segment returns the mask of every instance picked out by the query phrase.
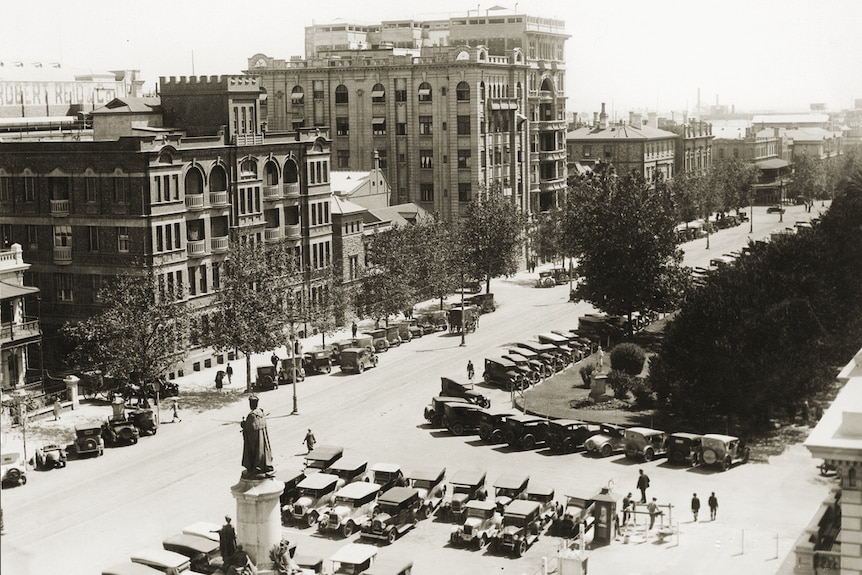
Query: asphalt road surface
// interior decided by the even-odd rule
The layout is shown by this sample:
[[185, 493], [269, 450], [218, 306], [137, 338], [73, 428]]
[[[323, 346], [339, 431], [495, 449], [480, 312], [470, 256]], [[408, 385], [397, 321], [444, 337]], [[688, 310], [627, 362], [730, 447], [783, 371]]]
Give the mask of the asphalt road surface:
[[[680, 524], [678, 541], [637, 545], [617, 543], [591, 552], [591, 573], [725, 573], [733, 569], [746, 573], [774, 573], [828, 490], [805, 449], [798, 445], [766, 464], [748, 464], [723, 473], [672, 468], [659, 461], [638, 466], [619, 455], [602, 461], [579, 454], [553, 455], [544, 449], [523, 452], [482, 444], [476, 436], [458, 437], [425, 426], [423, 408], [439, 389], [441, 375], [465, 380], [467, 360], [473, 360], [480, 380], [483, 358], [499, 350], [500, 346], [550, 329], [576, 327], [578, 316], [593, 310], [589, 305], [568, 303], [568, 287], [533, 289], [534, 276], [524, 273], [491, 282], [499, 310], [482, 316], [478, 330], [460, 347], [460, 335], [430, 335], [380, 355], [380, 366], [361, 375], [312, 375], [297, 387], [299, 414], [290, 416], [293, 400], [290, 386], [261, 394], [261, 406], [271, 414], [268, 423], [277, 468], [301, 468], [305, 450], [302, 439], [310, 426], [320, 443], [342, 445], [348, 455], [368, 458], [369, 463], [399, 463], [406, 473], [418, 466], [441, 465], [451, 474], [464, 467], [487, 470], [489, 485], [503, 473], [518, 469], [530, 473], [531, 482], [554, 486], [559, 501], [569, 489], [597, 491], [609, 485], [619, 496], [634, 490], [638, 468], [643, 466], [653, 481], [648, 495], [673, 506], [672, 521]], [[66, 469], [48, 473], [30, 472], [31, 480], [25, 487], [2, 490], [7, 534], [2, 537], [2, 571], [4, 575], [88, 575], [129, 557], [132, 552], [147, 547], [160, 547], [161, 540], [200, 520], [219, 522], [225, 513], [235, 516], [235, 504], [229, 489], [239, 479], [242, 446], [239, 422], [248, 410], [244, 401], [218, 411], [183, 414], [183, 423], [163, 425], [157, 436], [142, 439], [135, 447], [108, 449], [104, 457], [71, 462]], [[541, 573], [544, 557], [554, 557], [562, 540], [545, 535], [521, 558], [449, 547], [450, 525], [429, 518], [390, 547], [381, 546], [380, 554], [413, 558], [415, 575], [435, 573]], [[686, 265], [707, 267], [709, 259], [745, 245], [749, 236], [747, 223], [711, 236], [709, 251], [703, 238], [686, 245]], [[285, 537], [296, 542], [300, 553], [329, 557], [347, 541], [311, 529], [285, 528]], [[755, 209], [754, 239], [809, 217], [800, 206], [792, 206], [779, 224], [778, 214], [765, 215], [765, 208]], [[716, 491], [721, 502], [718, 521], [692, 523], [687, 503], [696, 491], [704, 503], [710, 491]], [[509, 402], [508, 392], [488, 389], [494, 406]]]

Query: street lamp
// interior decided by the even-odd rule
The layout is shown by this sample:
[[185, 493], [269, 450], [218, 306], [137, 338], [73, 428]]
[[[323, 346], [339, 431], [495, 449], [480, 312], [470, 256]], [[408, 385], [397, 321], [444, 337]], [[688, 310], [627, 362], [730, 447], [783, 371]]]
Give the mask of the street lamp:
[[753, 233], [753, 193], [752, 192], [749, 196], [750, 202], [749, 217], [750, 221], [750, 225], [749, 234]]
[[462, 347], [466, 346], [465, 337], [465, 317], [466, 311], [464, 307], [464, 295], [465, 275], [462, 270], [461, 275], [460, 303], [461, 311], [461, 339], [460, 346]]

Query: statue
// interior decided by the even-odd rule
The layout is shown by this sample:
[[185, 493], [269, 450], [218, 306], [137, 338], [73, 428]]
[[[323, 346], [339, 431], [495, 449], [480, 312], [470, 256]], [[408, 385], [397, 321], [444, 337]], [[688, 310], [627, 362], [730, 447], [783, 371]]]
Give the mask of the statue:
[[272, 465], [272, 453], [269, 440], [265, 415], [262, 409], [258, 407], [258, 398], [255, 394], [249, 397], [250, 411], [241, 425], [243, 437], [243, 449], [242, 464], [245, 469], [242, 476], [247, 479], [260, 479], [274, 476], [274, 469]]

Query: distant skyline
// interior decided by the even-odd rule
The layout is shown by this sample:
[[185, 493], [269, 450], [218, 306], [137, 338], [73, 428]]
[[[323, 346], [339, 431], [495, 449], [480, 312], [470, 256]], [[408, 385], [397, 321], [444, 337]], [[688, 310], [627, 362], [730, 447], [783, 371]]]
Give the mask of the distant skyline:
[[695, 111], [699, 89], [702, 103], [734, 105], [737, 111], [807, 111], [811, 103], [825, 103], [831, 112], [853, 107], [854, 99], [862, 98], [862, 8], [860, 0], [729, 0], [713, 3], [678, 0], [606, 0], [602, 2], [535, 0], [479, 3], [439, 0], [427, 11], [428, 4], [417, 2], [321, 0], [307, 4], [288, 0], [264, 0], [251, 4], [212, 0], [183, 0], [163, 6], [122, 1], [92, 0], [73, 5], [57, 0], [4, 2], [0, 58], [7, 66], [12, 62], [59, 62], [66, 68], [96, 71], [139, 69], [150, 90], [161, 76], [238, 74], [247, 67], [247, 59], [259, 51], [275, 58], [304, 57], [304, 27], [341, 19], [363, 22], [398, 19], [492, 13], [497, 6], [527, 14], [565, 20], [568, 38], [566, 54], [567, 111], [590, 114], [606, 101], [610, 117], [627, 118], [629, 111]]

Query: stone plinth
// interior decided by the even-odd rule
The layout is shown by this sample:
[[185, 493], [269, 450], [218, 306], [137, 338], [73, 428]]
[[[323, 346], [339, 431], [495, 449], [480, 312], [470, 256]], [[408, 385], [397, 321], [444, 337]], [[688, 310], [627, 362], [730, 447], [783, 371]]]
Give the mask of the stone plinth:
[[593, 372], [591, 379], [591, 384], [590, 397], [597, 402], [604, 401], [608, 399], [606, 395], [607, 381], [607, 374]]
[[78, 387], [80, 380], [77, 376], [70, 375], [63, 379], [66, 386], [68, 400], [69, 399], [72, 403], [71, 407], [74, 411], [79, 408], [80, 402], [79, 398]]
[[284, 489], [284, 483], [270, 478], [262, 479], [251, 479], [241, 478], [237, 484], [231, 487], [231, 492], [237, 503], [236, 524], [237, 543], [248, 553], [260, 574], [272, 570], [273, 564], [269, 556], [270, 550], [282, 540], [281, 512], [279, 499]]

